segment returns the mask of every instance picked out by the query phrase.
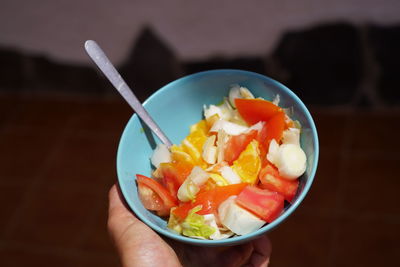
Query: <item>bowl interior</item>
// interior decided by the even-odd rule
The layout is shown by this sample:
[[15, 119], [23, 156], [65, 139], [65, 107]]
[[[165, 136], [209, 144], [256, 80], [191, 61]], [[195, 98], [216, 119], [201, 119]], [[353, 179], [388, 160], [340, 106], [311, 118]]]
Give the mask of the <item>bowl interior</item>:
[[310, 187], [315, 174], [318, 158], [318, 140], [315, 126], [311, 116], [305, 106], [296, 95], [284, 86], [277, 82], [265, 76], [251, 72], [236, 70], [215, 70], [194, 74], [177, 80], [163, 87], [144, 102], [145, 108], [163, 130], [173, 143], [179, 144], [189, 132], [189, 126], [199, 121], [202, 117], [203, 104], [218, 104], [223, 97], [228, 95], [230, 85], [237, 84], [247, 87], [256, 97], [260, 96], [268, 100], [274, 99], [276, 93], [280, 95], [280, 106], [293, 108], [292, 118], [300, 121], [302, 127], [301, 144], [307, 156], [307, 171], [300, 179], [300, 184], [298, 192], [292, 205], [290, 205], [278, 219], [255, 232], [244, 236], [239, 236], [223, 240], [200, 240], [177, 235], [166, 227], [167, 222], [143, 207], [138, 197], [135, 179], [135, 174], [151, 175], [151, 164], [149, 159], [156, 145], [159, 141], [141, 121], [134, 114], [130, 119], [122, 135], [118, 149], [117, 158], [117, 171], [119, 183], [123, 194], [128, 204], [138, 217], [156, 231], [171, 238], [192, 244], [214, 246], [238, 244], [251, 239], [274, 228], [296, 209], [307, 193]]

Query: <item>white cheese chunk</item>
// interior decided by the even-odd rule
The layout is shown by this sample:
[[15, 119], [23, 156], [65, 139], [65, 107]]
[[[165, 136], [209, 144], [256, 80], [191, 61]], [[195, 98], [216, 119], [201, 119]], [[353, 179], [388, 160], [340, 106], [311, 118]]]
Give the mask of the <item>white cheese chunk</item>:
[[235, 198], [231, 197], [226, 200], [220, 205], [218, 210], [220, 218], [222, 224], [234, 233], [238, 235], [244, 235], [255, 231], [262, 227], [266, 222], [257, 217], [248, 211], [242, 208], [235, 203]]
[[165, 144], [158, 144], [153, 153], [151, 157], [151, 162], [157, 169], [161, 163], [166, 163], [171, 162], [171, 154], [169, 150]]
[[305, 153], [300, 146], [293, 144], [286, 144], [278, 145], [275, 140], [271, 140], [269, 151], [267, 155], [267, 159], [277, 167], [280, 175], [284, 178], [293, 180], [301, 176], [305, 172], [306, 168], [306, 162], [307, 158]]

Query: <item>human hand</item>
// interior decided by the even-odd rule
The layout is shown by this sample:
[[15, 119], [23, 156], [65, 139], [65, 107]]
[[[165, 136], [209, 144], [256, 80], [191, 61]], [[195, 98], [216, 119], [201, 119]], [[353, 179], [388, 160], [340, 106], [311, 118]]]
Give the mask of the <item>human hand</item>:
[[220, 248], [199, 247], [193, 246], [162, 238], [145, 224], [135, 217], [132, 213], [125, 205], [121, 193], [114, 184], [109, 193], [109, 207], [108, 230], [120, 256], [121, 262], [124, 267], [139, 266], [210, 266], [252, 266], [263, 267], [268, 266], [271, 249], [271, 245], [269, 239], [265, 235], [257, 239], [245, 244], [236, 246]]

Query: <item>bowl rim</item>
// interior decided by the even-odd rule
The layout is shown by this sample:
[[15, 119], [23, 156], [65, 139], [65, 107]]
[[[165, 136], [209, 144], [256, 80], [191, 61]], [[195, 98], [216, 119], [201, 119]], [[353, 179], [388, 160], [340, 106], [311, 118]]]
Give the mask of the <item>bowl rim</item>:
[[[209, 246], [222, 246], [239, 244], [253, 239], [265, 233], [270, 231], [287, 219], [297, 208], [309, 192], [315, 176], [318, 164], [319, 154], [319, 142], [316, 127], [313, 119], [308, 109], [298, 96], [287, 87], [281, 83], [265, 75], [249, 71], [234, 69], [217, 69], [213, 70], [203, 71], [181, 77], [161, 87], [146, 99], [143, 103], [144, 106], [155, 97], [163, 91], [172, 89], [177, 83], [181, 83], [189, 79], [197, 78], [211, 74], [239, 74], [249, 76], [267, 81], [278, 87], [287, 93], [301, 108], [306, 118], [310, 123], [310, 127], [312, 132], [314, 149], [314, 161], [312, 165], [309, 177], [302, 191], [298, 196], [295, 202], [290, 205], [276, 220], [251, 233], [245, 235], [232, 237], [227, 239], [215, 240], [206, 240], [187, 237], [162, 228], [150, 221], [135, 208], [135, 204], [130, 198], [126, 197], [128, 194], [126, 187], [119, 186], [123, 196], [129, 207], [138, 218], [156, 232], [169, 238], [194, 245]], [[121, 148], [127, 140], [127, 129], [132, 127], [133, 121], [137, 116], [135, 112], [130, 118], [123, 131], [118, 145], [116, 165], [118, 184], [122, 178], [122, 169], [121, 165], [122, 155]], [[133, 179], [137, 180], [134, 176]]]

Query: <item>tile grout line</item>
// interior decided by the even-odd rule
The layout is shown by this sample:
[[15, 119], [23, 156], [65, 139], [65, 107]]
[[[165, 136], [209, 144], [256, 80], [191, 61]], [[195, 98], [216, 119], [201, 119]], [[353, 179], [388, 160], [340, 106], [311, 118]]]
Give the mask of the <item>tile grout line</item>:
[[[340, 156], [338, 178], [338, 191], [336, 196], [335, 203], [334, 218], [341, 218], [341, 208], [343, 199], [342, 194], [343, 191], [346, 187], [347, 183], [345, 177], [346, 169], [348, 166], [347, 154], [349, 153], [352, 142], [353, 141], [355, 128], [353, 127], [353, 123], [352, 119], [356, 111], [354, 109], [349, 111], [346, 116], [345, 133], [350, 133], [343, 137]], [[334, 223], [335, 227], [333, 228], [330, 239], [330, 246], [327, 263], [327, 267], [335, 267], [334, 261], [337, 251], [338, 244], [339, 226], [336, 221]]]

